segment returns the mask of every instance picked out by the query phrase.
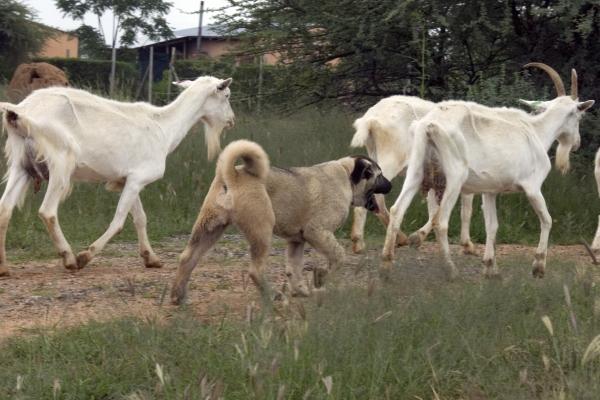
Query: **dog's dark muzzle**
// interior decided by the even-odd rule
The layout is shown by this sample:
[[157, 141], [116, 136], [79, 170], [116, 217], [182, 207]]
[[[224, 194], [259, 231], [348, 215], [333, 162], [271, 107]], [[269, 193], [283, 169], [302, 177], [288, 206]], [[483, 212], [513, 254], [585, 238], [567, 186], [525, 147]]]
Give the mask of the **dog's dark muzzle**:
[[370, 192], [367, 196], [367, 200], [365, 206], [366, 209], [372, 212], [378, 212], [379, 208], [375, 199], [374, 194], [375, 193]]
[[376, 179], [376, 182], [373, 191], [375, 193], [386, 194], [390, 192], [392, 187], [391, 182], [384, 177], [383, 175], [379, 175]]

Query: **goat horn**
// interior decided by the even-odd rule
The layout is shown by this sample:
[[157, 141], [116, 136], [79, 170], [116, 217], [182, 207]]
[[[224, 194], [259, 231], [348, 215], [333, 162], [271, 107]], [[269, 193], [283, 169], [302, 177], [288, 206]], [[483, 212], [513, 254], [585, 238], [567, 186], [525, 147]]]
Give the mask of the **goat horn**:
[[555, 86], [557, 93], [557, 97], [566, 95], [565, 87], [562, 80], [557, 72], [551, 67], [544, 63], [532, 62], [534, 63], [529, 63], [524, 66], [525, 68], [530, 67], [536, 67], [545, 71], [549, 76], [552, 80]]
[[571, 96], [573, 100], [577, 100], [579, 96], [578, 95], [578, 77], [575, 69], [571, 69]]

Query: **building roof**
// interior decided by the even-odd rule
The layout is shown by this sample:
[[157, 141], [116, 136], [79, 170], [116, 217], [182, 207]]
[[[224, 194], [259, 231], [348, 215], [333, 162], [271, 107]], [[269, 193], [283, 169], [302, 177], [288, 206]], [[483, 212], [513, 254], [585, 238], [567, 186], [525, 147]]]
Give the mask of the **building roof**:
[[78, 36], [75, 32], [71, 31], [67, 31], [48, 25], [35, 21], [31, 21], [31, 23], [39, 26], [43, 29], [50, 31], [61, 33], [74, 37], [78, 38]]
[[[151, 45], [158, 43], [166, 43], [175, 40], [188, 37], [197, 37], [198, 33], [198, 27], [189, 28], [178, 30], [173, 31], [173, 37], [169, 39], [157, 40], [151, 40], [150, 38], [143, 36], [135, 43], [133, 47], [143, 47]], [[230, 37], [233, 35], [225, 35], [218, 32], [220, 27], [216, 25], [206, 25], [202, 27], [202, 38], [217, 39]]]

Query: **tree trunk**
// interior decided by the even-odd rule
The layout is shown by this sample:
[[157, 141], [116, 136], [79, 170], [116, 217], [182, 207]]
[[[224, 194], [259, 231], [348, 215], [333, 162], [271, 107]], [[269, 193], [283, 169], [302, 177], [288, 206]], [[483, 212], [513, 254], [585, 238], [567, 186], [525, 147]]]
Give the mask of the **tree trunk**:
[[114, 43], [113, 42], [111, 57], [111, 65], [110, 82], [109, 95], [112, 97], [114, 93], [115, 82], [116, 68], [116, 48]]
[[117, 21], [117, 17], [113, 13], [113, 33], [111, 55], [111, 71], [109, 81], [110, 86], [109, 87], [109, 96], [112, 97], [114, 93], [115, 84], [116, 68], [116, 46], [118, 30], [119, 26], [118, 26], [120, 21]]

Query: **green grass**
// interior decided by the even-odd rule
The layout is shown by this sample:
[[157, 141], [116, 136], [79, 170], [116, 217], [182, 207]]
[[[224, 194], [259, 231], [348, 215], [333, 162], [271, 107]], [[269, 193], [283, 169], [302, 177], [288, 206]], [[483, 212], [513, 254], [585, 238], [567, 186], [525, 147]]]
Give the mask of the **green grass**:
[[[275, 399], [282, 386], [285, 399], [430, 399], [596, 399], [600, 388], [600, 365], [597, 351], [584, 356], [590, 342], [600, 332], [599, 287], [591, 285], [591, 277], [567, 264], [555, 266], [546, 280], [532, 280], [528, 270], [513, 260], [503, 281], [463, 282], [448, 283], [441, 279], [420, 279], [400, 268], [394, 272], [392, 283], [374, 288], [333, 287], [318, 300], [314, 298], [287, 306], [276, 302], [276, 312], [265, 312], [250, 323], [227, 317], [208, 325], [199, 322], [182, 309], [176, 311], [172, 320], [163, 324], [150, 320], [126, 319], [103, 323], [91, 323], [75, 328], [8, 340], [0, 348], [0, 398], [41, 399], [205, 399], [210, 385], [226, 399]], [[541, 321], [547, 315], [552, 325], [552, 333]], [[332, 384], [329, 396], [325, 385], [330, 379]], [[565, 300], [565, 287], [571, 299], [571, 304]], [[576, 328], [569, 317], [573, 311]]]

